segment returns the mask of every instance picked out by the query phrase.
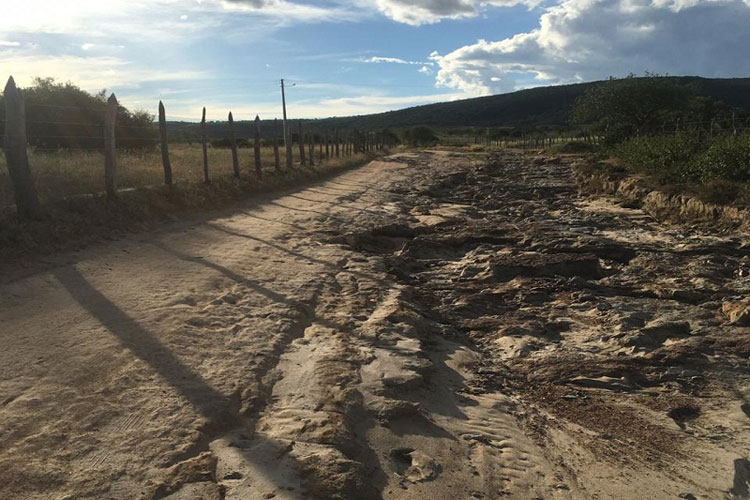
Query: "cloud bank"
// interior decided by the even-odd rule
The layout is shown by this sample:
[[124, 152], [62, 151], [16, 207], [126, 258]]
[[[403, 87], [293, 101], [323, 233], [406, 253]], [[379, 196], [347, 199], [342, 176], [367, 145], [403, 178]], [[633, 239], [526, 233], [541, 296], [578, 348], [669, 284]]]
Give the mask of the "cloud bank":
[[545, 84], [587, 81], [630, 72], [641, 73], [645, 71], [674, 74], [699, 74], [705, 76], [730, 76], [750, 73], [750, 60], [745, 56], [750, 37], [750, 0], [567, 0], [545, 9], [537, 29], [497, 41], [480, 40], [444, 55], [433, 53], [430, 58], [439, 66], [436, 78], [437, 84], [444, 87], [459, 89], [471, 95], [484, 95], [515, 90], [519, 88]]
[[478, 16], [483, 8], [490, 7], [510, 7], [518, 5], [523, 5], [532, 8], [540, 4], [542, 0], [376, 0], [375, 4], [381, 13], [395, 21], [415, 26], [436, 23], [446, 19], [454, 19], [469, 18]]

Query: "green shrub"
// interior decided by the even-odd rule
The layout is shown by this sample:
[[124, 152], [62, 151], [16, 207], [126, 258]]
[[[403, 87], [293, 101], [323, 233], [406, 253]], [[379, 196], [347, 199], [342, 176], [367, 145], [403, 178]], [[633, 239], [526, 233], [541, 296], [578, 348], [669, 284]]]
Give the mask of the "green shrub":
[[694, 159], [703, 152], [706, 146], [700, 136], [689, 132], [666, 136], [636, 137], [623, 142], [613, 148], [614, 155], [624, 160], [627, 165], [633, 169], [655, 175], [662, 182], [666, 183], [699, 180], [700, 176], [693, 168]]
[[704, 185], [706, 197], [714, 201], [720, 199], [723, 191], [727, 196], [736, 196], [729, 184], [714, 181], [743, 182], [750, 182], [750, 134], [735, 136], [723, 136], [712, 138], [693, 132], [685, 132], [675, 135], [632, 138], [614, 147], [612, 153], [623, 160], [633, 170], [649, 173], [656, 176], [659, 181], [666, 184], [686, 182], [693, 183], [715, 183], [710, 187]]
[[433, 130], [424, 126], [418, 126], [404, 132], [404, 138], [407, 143], [413, 146], [431, 146], [438, 143], [439, 139]]
[[732, 136], [722, 137], [711, 142], [707, 149], [693, 161], [692, 169], [697, 177], [704, 181], [716, 179], [722, 179], [733, 181], [746, 182], [750, 181], [750, 135]]

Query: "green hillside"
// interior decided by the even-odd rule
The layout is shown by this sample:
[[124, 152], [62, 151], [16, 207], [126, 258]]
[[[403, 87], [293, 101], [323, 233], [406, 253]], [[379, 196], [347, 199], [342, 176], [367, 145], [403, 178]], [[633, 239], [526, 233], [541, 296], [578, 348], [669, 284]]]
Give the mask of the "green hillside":
[[[440, 103], [375, 114], [302, 121], [308, 130], [325, 131], [358, 129], [363, 130], [377, 130], [385, 128], [400, 128], [425, 125], [437, 128], [466, 127], [509, 127], [516, 126], [531, 127], [543, 125], [565, 125], [568, 121], [570, 112], [577, 98], [597, 82], [534, 88], [505, 94]], [[697, 77], [665, 77], [678, 83], [695, 86], [699, 93], [723, 101], [733, 107], [750, 112], [750, 78], [712, 79]], [[197, 124], [184, 123], [173, 123], [170, 128], [174, 137], [199, 137]], [[208, 133], [210, 137], [227, 137], [228, 131], [226, 122], [209, 123]], [[236, 127], [239, 138], [252, 136], [252, 122], [237, 122]], [[263, 137], [272, 136], [274, 128], [273, 121], [263, 121], [261, 127]], [[296, 121], [292, 126], [292, 131], [297, 131]], [[292, 104], [289, 110], [293, 114]]]

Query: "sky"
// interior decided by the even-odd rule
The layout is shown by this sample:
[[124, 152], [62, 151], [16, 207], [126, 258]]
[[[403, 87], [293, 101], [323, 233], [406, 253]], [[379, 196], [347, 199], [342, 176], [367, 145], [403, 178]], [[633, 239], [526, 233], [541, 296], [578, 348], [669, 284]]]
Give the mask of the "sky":
[[164, 101], [169, 119], [197, 120], [204, 105], [209, 119], [224, 119], [230, 110], [237, 120], [281, 117], [280, 78], [286, 80], [289, 117], [311, 118], [365, 114], [443, 101], [508, 92], [531, 87], [581, 82], [648, 71], [661, 74], [718, 77], [750, 76], [750, 0], [296, 0], [25, 0], [6, 3], [0, 21], [0, 81], [12, 75], [20, 86], [28, 86], [36, 76], [72, 82], [89, 91], [113, 91], [124, 106], [156, 113], [159, 100]]

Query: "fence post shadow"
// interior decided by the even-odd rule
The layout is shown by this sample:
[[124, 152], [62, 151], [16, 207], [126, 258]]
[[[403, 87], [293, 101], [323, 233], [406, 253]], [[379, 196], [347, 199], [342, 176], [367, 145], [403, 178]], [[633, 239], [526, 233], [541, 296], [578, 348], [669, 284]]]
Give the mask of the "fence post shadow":
[[53, 274], [77, 303], [118, 339], [120, 343], [138, 358], [143, 361], [192, 405], [208, 422], [207, 431], [214, 433], [237, 425], [239, 402], [238, 395], [226, 396], [218, 391], [182, 361], [150, 332], [98, 290], [73, 265], [56, 269]]

